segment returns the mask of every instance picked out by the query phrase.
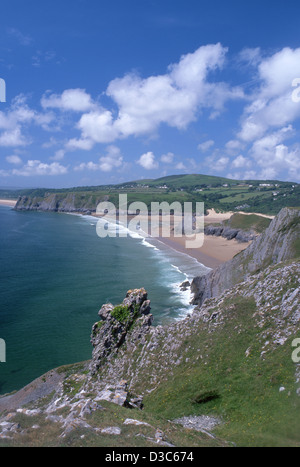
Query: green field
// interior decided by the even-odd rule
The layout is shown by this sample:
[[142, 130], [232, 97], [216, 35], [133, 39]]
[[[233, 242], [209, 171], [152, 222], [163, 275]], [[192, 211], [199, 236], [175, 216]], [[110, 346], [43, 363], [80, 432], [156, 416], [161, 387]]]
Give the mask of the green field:
[[150, 210], [151, 202], [159, 202], [166, 201], [170, 203], [174, 201], [185, 202], [204, 202], [206, 210], [213, 208], [218, 211], [237, 211], [254, 212], [275, 215], [284, 207], [300, 207], [300, 185], [292, 182], [251, 180], [245, 182], [218, 177], [197, 174], [191, 175], [181, 175], [164, 177], [154, 180], [143, 180], [114, 185], [105, 185], [56, 189], [46, 189], [42, 188], [21, 190], [0, 190], [0, 198], [5, 199], [16, 199], [20, 196], [34, 197], [41, 200], [52, 194], [58, 195], [60, 199], [74, 193], [78, 208], [82, 204], [88, 205], [92, 210], [96, 209], [96, 204], [104, 198], [118, 206], [118, 194], [128, 194], [128, 203], [136, 201], [144, 202]]

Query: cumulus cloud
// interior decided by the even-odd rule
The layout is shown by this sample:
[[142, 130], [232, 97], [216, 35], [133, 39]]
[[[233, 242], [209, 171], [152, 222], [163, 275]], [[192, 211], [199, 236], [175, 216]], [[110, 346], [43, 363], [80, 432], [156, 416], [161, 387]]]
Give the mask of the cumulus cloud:
[[88, 111], [96, 107], [92, 100], [90, 95], [86, 93], [85, 89], [69, 89], [60, 94], [50, 94], [49, 92], [44, 95], [41, 100], [41, 104], [44, 109], [53, 108], [57, 108], [66, 111], [83, 112]]
[[139, 165], [141, 165], [144, 169], [148, 170], [157, 169], [159, 165], [155, 158], [154, 154], [152, 152], [148, 152], [140, 156], [139, 161], [137, 161]]
[[198, 147], [198, 148], [201, 152], [205, 152], [209, 150], [212, 146], [214, 146], [215, 143], [214, 140], [208, 140], [204, 142], [199, 144]]
[[[287, 141], [295, 134], [292, 124], [300, 117], [300, 104], [293, 101], [293, 81], [300, 76], [300, 48], [294, 49], [287, 47], [269, 56], [264, 56], [259, 49], [246, 49], [239, 56], [255, 68], [255, 82], [253, 82], [252, 91], [247, 97], [248, 102], [242, 114], [240, 130], [236, 133], [236, 139], [229, 141], [226, 145], [226, 154], [236, 155], [248, 146], [247, 159], [251, 158], [256, 165], [255, 178], [268, 179], [276, 178], [282, 174], [295, 180], [299, 178], [299, 168], [300, 154], [298, 145], [288, 145]], [[242, 168], [243, 161], [240, 157], [233, 161], [232, 168]]]
[[180, 162], [176, 164], [175, 169], [180, 170], [186, 170], [186, 166], [181, 162]]
[[174, 155], [172, 152], [168, 152], [167, 154], [163, 154], [161, 157], [161, 162], [165, 163], [166, 164], [171, 164], [173, 161], [175, 156]]
[[299, 143], [292, 148], [290, 148], [283, 142], [290, 137], [294, 133], [293, 129], [290, 125], [268, 135], [267, 135], [255, 142], [252, 147], [250, 153], [255, 160], [257, 164], [261, 169], [260, 176], [263, 178], [275, 178], [282, 170], [286, 171], [289, 176], [295, 179], [299, 179], [298, 174], [300, 170], [300, 148]]
[[53, 155], [50, 159], [55, 161], [59, 161], [63, 159], [65, 155], [65, 151], [63, 149], [59, 149], [61, 150], [56, 151], [54, 157]]
[[31, 140], [29, 137], [24, 135], [24, 129], [33, 124], [41, 127], [46, 130], [49, 128], [49, 124], [53, 121], [54, 117], [51, 113], [41, 113], [30, 108], [27, 103], [27, 97], [22, 94], [14, 98], [9, 108], [5, 111], [0, 111], [0, 146], [9, 147], [25, 146], [25, 145], [30, 144]]
[[230, 160], [228, 157], [223, 156], [214, 161], [214, 170], [216, 170], [216, 172], [223, 172], [226, 168], [227, 167]]
[[120, 168], [123, 164], [123, 157], [119, 148], [113, 145], [111, 145], [106, 148], [106, 155], [100, 157], [98, 162], [94, 162], [90, 161], [88, 162], [84, 162], [78, 165], [73, 169], [76, 171], [81, 171], [85, 170], [96, 171], [109, 172], [116, 168]]
[[92, 149], [94, 145], [94, 142], [90, 139], [79, 139], [73, 138], [68, 141], [65, 146], [66, 150], [72, 151], [78, 149], [88, 151]]
[[232, 167], [236, 169], [239, 168], [247, 168], [251, 167], [252, 163], [250, 159], [243, 156], [244, 155], [240, 155], [234, 159], [232, 163]]
[[22, 162], [21, 158], [17, 155], [11, 155], [6, 157], [7, 162], [14, 165], [18, 165], [22, 164]]
[[123, 157], [119, 148], [113, 145], [111, 145], [107, 147], [107, 154], [104, 156], [100, 157], [99, 166], [100, 164], [100, 170], [107, 172], [111, 171], [113, 168], [117, 168], [121, 166], [123, 162]]
[[13, 169], [12, 173], [13, 175], [29, 177], [30, 176], [43, 176], [48, 175], [52, 176], [57, 175], [63, 175], [67, 173], [68, 169], [57, 162], [54, 162], [50, 164], [44, 163], [39, 160], [28, 160], [26, 164], [22, 168], [18, 169]]
[[82, 135], [79, 141], [88, 141], [93, 144], [98, 143], [110, 143], [118, 138], [118, 130], [114, 125], [112, 112], [104, 109], [100, 109], [83, 115], [77, 125], [77, 128], [81, 130]]
[[[155, 133], [162, 123], [178, 129], [185, 129], [189, 124], [197, 119], [200, 111], [206, 108], [212, 110], [212, 113], [220, 113], [223, 109], [226, 101], [243, 97], [243, 91], [238, 87], [232, 88], [225, 83], [209, 83], [209, 73], [223, 67], [227, 50], [220, 43], [201, 47], [194, 52], [181, 57], [178, 63], [169, 66], [166, 74], [142, 78], [136, 74], [132, 73], [113, 80], [109, 83], [106, 93], [112, 100], [117, 109], [116, 117], [111, 110], [101, 108], [93, 109], [83, 115], [78, 123], [77, 128], [81, 130], [81, 137], [78, 141], [91, 141], [95, 143], [109, 143], [121, 138], [144, 135]], [[61, 100], [55, 97], [54, 101], [57, 106]]]
[[0, 146], [7, 147], [11, 147], [24, 146], [30, 143], [29, 142], [23, 135], [22, 135], [20, 126], [16, 126], [14, 129], [5, 131], [0, 134]]
[[225, 145], [226, 150], [227, 154], [231, 155], [235, 155], [246, 146], [239, 140], [229, 140]]
[[250, 142], [262, 137], [268, 130], [279, 128], [292, 122], [300, 116], [300, 106], [293, 102], [292, 95], [292, 83], [296, 76], [300, 76], [300, 48], [296, 49], [284, 48], [279, 52], [261, 61], [258, 67], [258, 79], [260, 83], [259, 87], [252, 96], [251, 103], [246, 108], [242, 120], [242, 127], [237, 136], [243, 141]]

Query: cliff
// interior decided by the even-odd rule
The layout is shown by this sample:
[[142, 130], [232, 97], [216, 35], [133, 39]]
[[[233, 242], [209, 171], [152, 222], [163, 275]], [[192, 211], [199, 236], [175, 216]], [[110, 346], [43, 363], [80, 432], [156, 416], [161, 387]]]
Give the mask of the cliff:
[[103, 201], [107, 201], [108, 196], [104, 194], [94, 194], [88, 193], [84, 194], [80, 193], [46, 193], [44, 197], [35, 196], [31, 197], [27, 196], [21, 196], [19, 197], [14, 209], [18, 211], [34, 211], [57, 212], [61, 212], [89, 214], [96, 211], [96, 208], [99, 203]]
[[193, 304], [202, 304], [205, 299], [219, 296], [224, 291], [245, 280], [247, 277], [260, 271], [271, 265], [299, 257], [300, 217], [300, 210], [293, 208], [284, 208], [280, 212], [272, 221], [269, 226], [260, 236], [256, 237], [250, 246], [238, 254], [230, 261], [223, 264], [216, 269], [205, 276], [194, 278], [191, 285], [191, 289], [194, 296], [193, 300]]

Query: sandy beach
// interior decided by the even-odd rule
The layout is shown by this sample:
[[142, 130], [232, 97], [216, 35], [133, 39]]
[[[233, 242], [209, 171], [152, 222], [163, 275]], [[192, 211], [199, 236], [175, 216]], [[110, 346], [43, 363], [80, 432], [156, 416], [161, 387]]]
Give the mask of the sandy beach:
[[215, 269], [221, 264], [233, 258], [238, 253], [248, 247], [251, 243], [240, 243], [235, 240], [228, 240], [222, 237], [210, 236], [204, 235], [204, 242], [202, 248], [186, 248], [186, 240], [185, 236], [179, 237], [164, 238], [160, 237], [159, 240], [170, 247], [182, 253], [184, 253], [196, 259], [201, 263], [210, 268]]
[[6, 200], [0, 199], [0, 205], [5, 206], [9, 206], [14, 207], [16, 205], [17, 201], [18, 200]]

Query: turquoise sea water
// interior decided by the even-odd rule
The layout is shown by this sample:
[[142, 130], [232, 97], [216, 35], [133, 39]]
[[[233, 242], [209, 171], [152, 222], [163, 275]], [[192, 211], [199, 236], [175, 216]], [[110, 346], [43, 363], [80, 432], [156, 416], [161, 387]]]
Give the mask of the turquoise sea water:
[[143, 287], [147, 290], [154, 318], [154, 325], [162, 324], [174, 319], [180, 319], [191, 309], [189, 292], [180, 292], [179, 283], [204, 272], [205, 268], [193, 259], [168, 248], [154, 240], [148, 241], [138, 236], [122, 238], [99, 238], [96, 233], [96, 222], [95, 218], [53, 213], [16, 212], [10, 208], [0, 206], [0, 338], [6, 341], [6, 363], [0, 363], [0, 394], [19, 389], [49, 370], [58, 366], [85, 360], [91, 358], [92, 348], [90, 341], [91, 326], [98, 318], [97, 312], [105, 302], [120, 303], [129, 289]]

